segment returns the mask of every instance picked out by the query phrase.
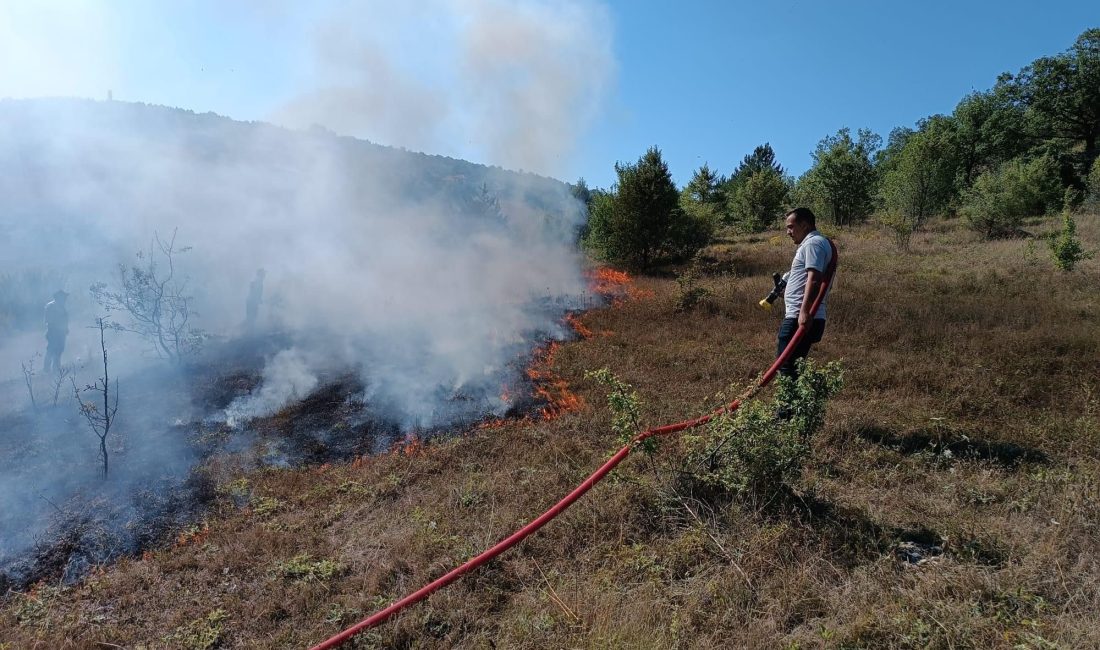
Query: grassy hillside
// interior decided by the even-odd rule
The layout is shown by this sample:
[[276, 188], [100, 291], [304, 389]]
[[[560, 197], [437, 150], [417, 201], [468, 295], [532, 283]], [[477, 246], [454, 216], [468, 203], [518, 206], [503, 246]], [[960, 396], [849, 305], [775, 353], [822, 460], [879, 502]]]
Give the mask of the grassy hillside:
[[[672, 440], [651, 458], [638, 454], [548, 527], [509, 553], [362, 638], [357, 647], [847, 647], [1097, 647], [1100, 638], [1100, 342], [1100, 260], [1093, 258], [1068, 275], [1054, 270], [1042, 241], [980, 241], [959, 223], [948, 220], [915, 236], [910, 254], [897, 254], [888, 235], [869, 226], [834, 232], [842, 256], [825, 339], [813, 356], [844, 361], [847, 385], [833, 402], [802, 477], [788, 495], [767, 500], [737, 499], [690, 491], [682, 447]], [[0, 610], [0, 647], [303, 647], [321, 640], [425, 583], [525, 523], [578, 483], [617, 446], [603, 392], [583, 372], [608, 366], [643, 396], [645, 427], [679, 420], [720, 404], [732, 384], [741, 388], [771, 360], [778, 317], [753, 308], [770, 287], [770, 273], [788, 265], [793, 246], [784, 236], [732, 236], [705, 250], [701, 285], [712, 292], [694, 311], [676, 311], [680, 288], [672, 276], [636, 278], [632, 298], [581, 317], [591, 337], [559, 347], [546, 363], [577, 395], [581, 407], [551, 420], [505, 422], [353, 463], [240, 474], [221, 467], [218, 503], [205, 525], [181, 533], [176, 544], [105, 568], [76, 585], [41, 584], [31, 593], [9, 595]], [[1094, 213], [1078, 220], [1087, 249], [1100, 250], [1100, 222]], [[1035, 234], [1055, 228], [1050, 218], [1027, 226]]]

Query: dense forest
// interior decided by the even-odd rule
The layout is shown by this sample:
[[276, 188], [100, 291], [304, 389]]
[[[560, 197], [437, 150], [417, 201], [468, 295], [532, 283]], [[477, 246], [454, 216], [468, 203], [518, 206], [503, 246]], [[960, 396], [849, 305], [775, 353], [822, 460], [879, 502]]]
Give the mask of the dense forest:
[[990, 239], [1019, 235], [1021, 220], [1100, 200], [1100, 167], [1097, 163], [1100, 128], [1100, 28], [1084, 31], [1067, 51], [1038, 59], [1017, 72], [1001, 74], [992, 88], [964, 96], [950, 115], [937, 114], [920, 119], [914, 127], [898, 126], [884, 138], [868, 130], [844, 128], [823, 138], [812, 153], [813, 166], [798, 178], [788, 174], [767, 142], [755, 148], [727, 177], [704, 163], [681, 190], [676, 187], [658, 148], [652, 147], [634, 163], [616, 164], [617, 182], [612, 188], [590, 190], [582, 179], [574, 187], [575, 194], [589, 205], [591, 218], [584, 240], [591, 250], [606, 260], [642, 269], [660, 261], [684, 259], [707, 243], [718, 228], [730, 227], [742, 232], [759, 232], [775, 226], [785, 210], [798, 205], [810, 207], [828, 223], [845, 227], [871, 220], [892, 231], [900, 248], [907, 248], [912, 234], [936, 216], [962, 216], [970, 227]]

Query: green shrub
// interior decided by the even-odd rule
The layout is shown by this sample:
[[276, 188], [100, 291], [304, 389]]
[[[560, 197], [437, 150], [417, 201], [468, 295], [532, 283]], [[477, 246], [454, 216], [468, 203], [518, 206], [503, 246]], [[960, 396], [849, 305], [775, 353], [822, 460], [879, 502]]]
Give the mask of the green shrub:
[[1013, 235], [1025, 217], [1040, 215], [1061, 207], [1063, 193], [1057, 166], [1048, 155], [1025, 162], [1019, 158], [1008, 161], [995, 170], [985, 172], [978, 177], [970, 188], [964, 192], [961, 211], [972, 228], [990, 239]]
[[1091, 257], [1091, 253], [1085, 251], [1076, 235], [1076, 224], [1070, 210], [1066, 209], [1063, 213], [1063, 228], [1049, 240], [1049, 244], [1053, 260], [1057, 268], [1065, 272], [1072, 271], [1077, 263]]
[[880, 224], [890, 230], [893, 235], [896, 244], [899, 250], [908, 251], [910, 247], [910, 243], [912, 235], [916, 227], [916, 222], [902, 213], [897, 211], [888, 211], [879, 215], [877, 219]]
[[677, 283], [679, 287], [679, 292], [676, 303], [676, 312], [682, 312], [691, 311], [712, 294], [707, 288], [700, 286], [698, 282], [701, 273], [699, 256], [696, 256], [688, 267], [677, 276]]
[[215, 609], [202, 618], [192, 621], [177, 628], [163, 639], [173, 647], [184, 648], [188, 650], [208, 650], [217, 646], [222, 643], [224, 635], [224, 624], [230, 617], [224, 609]]
[[[640, 431], [640, 414], [642, 406], [641, 398], [631, 385], [620, 380], [610, 369], [606, 367], [595, 371], [586, 371], [585, 378], [594, 380], [608, 388], [608, 406], [612, 414], [612, 429], [617, 435], [621, 443], [626, 444]], [[656, 439], [650, 438], [642, 443], [643, 450], [650, 453], [656, 450]]]
[[843, 370], [837, 361], [820, 366], [808, 359], [800, 362], [801, 373], [797, 380], [780, 376], [773, 403], [753, 400], [734, 413], [714, 418], [704, 435], [685, 436], [689, 472], [705, 485], [742, 495], [773, 493], [797, 477], [810, 450], [810, 440], [823, 424], [827, 400], [840, 390], [843, 384]]
[[304, 582], [323, 582], [343, 572], [344, 568], [341, 564], [328, 559], [314, 560], [310, 554], [299, 554], [284, 562], [275, 563], [274, 573], [287, 581]]
[[646, 269], [657, 263], [688, 258], [708, 243], [713, 231], [713, 224], [707, 214], [684, 209], [680, 204], [680, 196], [659, 150], [655, 147], [650, 149], [634, 164], [616, 164], [618, 181], [611, 192], [594, 193], [584, 244], [598, 256], [607, 261], [637, 269]]
[[761, 232], [773, 227], [783, 213], [789, 189], [787, 183], [781, 175], [771, 168], [767, 168], [749, 175], [738, 187], [730, 199], [730, 211], [738, 228], [745, 232]]
[[1089, 200], [1094, 204], [1100, 204], [1100, 158], [1096, 158], [1087, 179]]

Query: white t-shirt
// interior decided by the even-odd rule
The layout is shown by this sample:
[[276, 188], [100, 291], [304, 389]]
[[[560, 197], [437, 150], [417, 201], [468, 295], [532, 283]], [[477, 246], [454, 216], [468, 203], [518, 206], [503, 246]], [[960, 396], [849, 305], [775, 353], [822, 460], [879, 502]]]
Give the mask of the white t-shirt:
[[[832, 255], [831, 245], [826, 237], [815, 230], [807, 234], [797, 249], [787, 279], [787, 284], [784, 292], [785, 312], [785, 318], [797, 318], [800, 312], [807, 278], [807, 269], [811, 268], [823, 274], [826, 272]], [[826, 319], [826, 303], [828, 295], [828, 290], [825, 296], [814, 319]]]

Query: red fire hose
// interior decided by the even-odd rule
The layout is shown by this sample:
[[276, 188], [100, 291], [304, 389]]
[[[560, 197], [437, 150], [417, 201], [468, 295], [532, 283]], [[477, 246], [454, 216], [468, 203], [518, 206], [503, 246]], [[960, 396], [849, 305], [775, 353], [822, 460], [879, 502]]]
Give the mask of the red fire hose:
[[[353, 626], [315, 646], [310, 650], [326, 650], [337, 647], [359, 633], [376, 626], [403, 609], [424, 599], [434, 592], [450, 584], [466, 573], [488, 562], [535, 532], [575, 502], [627, 457], [636, 444], [650, 437], [667, 435], [705, 424], [721, 413], [735, 411], [742, 403], [738, 399], [699, 418], [654, 428], [639, 433], [571, 492], [544, 513], [490, 548], [409, 595], [381, 610]], [[763, 388], [771, 381], [796, 348], [806, 333], [806, 326], [800, 326], [784, 350], [757, 382], [755, 389]], [[811, 313], [816, 314], [832, 280], [837, 265], [837, 248], [830, 239], [832, 254], [824, 279], [811, 307]]]

